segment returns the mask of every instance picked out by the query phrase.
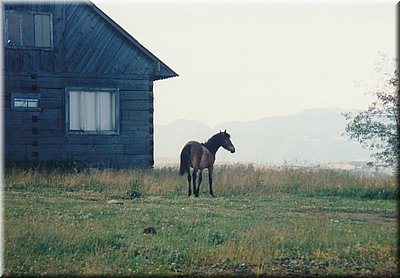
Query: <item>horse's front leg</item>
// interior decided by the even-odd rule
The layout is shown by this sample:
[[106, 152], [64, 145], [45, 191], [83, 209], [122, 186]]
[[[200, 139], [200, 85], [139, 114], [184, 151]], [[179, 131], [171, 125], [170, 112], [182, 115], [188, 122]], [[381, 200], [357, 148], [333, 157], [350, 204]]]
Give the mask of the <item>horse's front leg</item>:
[[211, 167], [208, 169], [209, 183], [209, 192], [212, 197], [215, 197], [213, 193], [212, 183], [212, 179], [213, 167]]

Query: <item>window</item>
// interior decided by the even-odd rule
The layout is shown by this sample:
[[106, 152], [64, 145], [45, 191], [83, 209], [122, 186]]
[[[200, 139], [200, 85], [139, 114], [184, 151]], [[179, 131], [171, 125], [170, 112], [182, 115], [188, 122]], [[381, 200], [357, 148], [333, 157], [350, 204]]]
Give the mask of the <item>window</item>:
[[6, 31], [5, 37], [6, 43], [6, 47], [17, 48], [52, 48], [52, 18], [51, 14], [33, 13], [25, 13], [11, 12], [11, 11], [6, 13], [6, 23], [5, 27]]
[[67, 91], [68, 106], [67, 109], [67, 122], [68, 132], [104, 134], [114, 134], [118, 133], [118, 94], [118, 90], [79, 90], [71, 89]]
[[12, 92], [11, 95], [11, 109], [15, 111], [40, 111], [40, 94], [26, 93]]

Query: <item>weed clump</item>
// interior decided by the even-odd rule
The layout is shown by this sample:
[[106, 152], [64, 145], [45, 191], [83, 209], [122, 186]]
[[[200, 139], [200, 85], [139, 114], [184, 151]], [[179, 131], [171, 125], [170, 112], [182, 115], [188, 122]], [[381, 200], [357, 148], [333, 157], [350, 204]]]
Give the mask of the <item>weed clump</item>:
[[220, 231], [216, 231], [212, 230], [213, 231], [209, 231], [208, 238], [208, 244], [211, 246], [216, 246], [224, 243], [226, 239], [226, 235]]
[[143, 198], [144, 196], [144, 194], [140, 191], [140, 187], [141, 187], [140, 181], [136, 180], [135, 181], [131, 183], [130, 187], [127, 191], [127, 195], [130, 199], [134, 199]]

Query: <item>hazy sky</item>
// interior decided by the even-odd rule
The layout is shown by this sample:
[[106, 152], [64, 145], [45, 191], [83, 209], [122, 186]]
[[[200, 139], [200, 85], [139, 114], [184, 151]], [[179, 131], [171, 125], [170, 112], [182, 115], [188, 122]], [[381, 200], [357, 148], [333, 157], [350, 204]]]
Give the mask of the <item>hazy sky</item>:
[[201, 121], [211, 126], [228, 121], [247, 121], [269, 116], [292, 114], [310, 108], [366, 108], [373, 98], [365, 93], [379, 78], [374, 69], [380, 62], [382, 54], [389, 58], [395, 58], [395, 6], [389, 1], [354, 2], [350, 4], [335, 2], [325, 4], [288, 2], [283, 4], [268, 1], [202, 2], [165, 1], [153, 3], [129, 1], [111, 1], [93, 0], [94, 3], [143, 45], [181, 76], [156, 82], [154, 87], [155, 101], [155, 124], [165, 124], [178, 119], [189, 119]]

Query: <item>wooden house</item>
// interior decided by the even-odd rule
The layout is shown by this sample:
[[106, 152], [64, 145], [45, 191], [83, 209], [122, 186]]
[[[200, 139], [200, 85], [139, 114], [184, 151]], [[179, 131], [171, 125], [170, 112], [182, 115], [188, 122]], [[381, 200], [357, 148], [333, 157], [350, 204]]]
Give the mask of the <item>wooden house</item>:
[[90, 167], [110, 167], [115, 168], [150, 167], [154, 164], [153, 89], [153, 81], [179, 76], [119, 26], [91, 2], [56, 2], [7, 3], [3, 4], [4, 76], [3, 101], [4, 121], [4, 151], [5, 163], [55, 161], [78, 161]]

